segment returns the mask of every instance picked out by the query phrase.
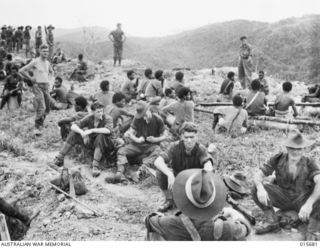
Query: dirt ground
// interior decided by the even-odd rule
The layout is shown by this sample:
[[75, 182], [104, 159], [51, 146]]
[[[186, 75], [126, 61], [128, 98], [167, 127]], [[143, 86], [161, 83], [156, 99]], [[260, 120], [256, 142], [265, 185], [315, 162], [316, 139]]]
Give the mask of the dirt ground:
[[[73, 114], [75, 110], [52, 111], [46, 119], [45, 126], [42, 137], [35, 137], [33, 133], [34, 117], [31, 93], [26, 91], [22, 108], [10, 113], [6, 109], [0, 113], [0, 196], [12, 202], [18, 197], [23, 198], [17, 204], [19, 208], [25, 209], [28, 213], [36, 209], [42, 210], [40, 214], [33, 222], [24, 240], [76, 240], [80, 241], [89, 240], [143, 240], [146, 233], [143, 220], [146, 215], [156, 210], [162, 202], [162, 196], [154, 178], [149, 177], [138, 184], [129, 183], [116, 185], [107, 184], [103, 181], [106, 175], [113, 172], [115, 168], [105, 168], [102, 174], [96, 179], [91, 177], [90, 164], [90, 156], [78, 149], [72, 151], [65, 161], [66, 167], [80, 170], [90, 191], [85, 195], [76, 198], [102, 214], [100, 217], [93, 216], [91, 211], [57, 193], [49, 186], [48, 181], [60, 175], [46, 164], [53, 159], [63, 145], [56, 122], [63, 117]], [[274, 154], [283, 149], [280, 142], [286, 138], [285, 131], [252, 129], [244, 136], [236, 138], [230, 138], [219, 135], [214, 135], [211, 129], [212, 119], [206, 114], [196, 113], [196, 121], [200, 127], [200, 141], [204, 144], [214, 143], [217, 149], [214, 155], [214, 164], [216, 171], [222, 175], [230, 174], [238, 170], [243, 171], [251, 183], [252, 177], [258, 169], [261, 164]], [[87, 97], [98, 90], [100, 81], [105, 78], [111, 81], [114, 92], [118, 89], [125, 78], [125, 69], [134, 68], [141, 72], [141, 65], [125, 60], [123, 68], [111, 68], [109, 61], [94, 66], [95, 79], [87, 83], [75, 84], [75, 91], [83, 94]], [[210, 70], [192, 71], [186, 71], [186, 78], [189, 85], [198, 92], [198, 99], [210, 101], [218, 90], [218, 87], [229, 68], [222, 68], [215, 77], [210, 74]], [[276, 234], [259, 236], [251, 235], [248, 240], [301, 240], [301, 234], [295, 230], [283, 231]], [[253, 212], [259, 222], [263, 220], [262, 213], [249, 197], [240, 202]], [[309, 128], [304, 130], [308, 138], [315, 140], [319, 138], [319, 134]], [[312, 150], [308, 151], [308, 155], [315, 158], [320, 154], [319, 146], [315, 146]], [[279, 92], [279, 83], [271, 77], [272, 85], [271, 93]], [[295, 83], [300, 94], [307, 88], [301, 83]], [[63, 77], [68, 68], [60, 66], [56, 69]], [[167, 76], [172, 76], [173, 72], [169, 71]], [[69, 87], [71, 82], [63, 82]]]

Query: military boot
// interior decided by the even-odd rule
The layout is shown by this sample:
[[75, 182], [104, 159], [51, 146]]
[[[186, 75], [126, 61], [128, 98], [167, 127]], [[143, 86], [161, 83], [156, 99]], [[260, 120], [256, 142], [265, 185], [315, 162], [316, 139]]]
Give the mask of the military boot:
[[258, 235], [272, 232], [276, 232], [280, 230], [279, 222], [277, 217], [273, 209], [269, 209], [264, 211], [265, 216], [267, 219], [267, 221], [261, 225], [256, 228], [256, 234], [258, 234]]
[[162, 191], [165, 198], [165, 201], [164, 202], [158, 209], [159, 212], [167, 212], [169, 210], [174, 208], [174, 202], [172, 196], [172, 192], [168, 190], [164, 190]]
[[311, 217], [309, 220], [309, 224], [308, 225], [306, 234], [305, 239], [307, 241], [320, 241], [320, 220], [318, 220], [314, 218]]

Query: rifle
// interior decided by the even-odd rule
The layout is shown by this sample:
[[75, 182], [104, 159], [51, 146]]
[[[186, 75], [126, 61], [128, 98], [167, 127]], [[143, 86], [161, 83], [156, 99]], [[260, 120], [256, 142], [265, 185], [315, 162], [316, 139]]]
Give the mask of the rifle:
[[69, 78], [69, 80], [72, 80], [73, 77], [77, 71], [78, 67], [74, 69]]
[[247, 210], [236, 201], [229, 195], [227, 195], [227, 201], [234, 209], [238, 211], [245, 216], [246, 219], [250, 221], [249, 222], [253, 225], [257, 224], [255, 219], [248, 210]]
[[0, 214], [0, 235], [1, 241], [11, 241], [11, 240], [8, 228], [6, 221], [5, 216], [4, 214]]

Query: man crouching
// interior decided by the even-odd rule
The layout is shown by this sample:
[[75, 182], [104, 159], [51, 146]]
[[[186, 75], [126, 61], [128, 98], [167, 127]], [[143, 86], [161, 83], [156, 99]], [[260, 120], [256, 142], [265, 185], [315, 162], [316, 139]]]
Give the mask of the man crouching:
[[103, 113], [104, 106], [97, 102], [91, 105], [92, 113], [88, 115], [81, 120], [77, 122], [71, 126], [71, 131], [66, 140], [62, 149], [56, 157], [52, 163], [52, 167], [62, 167], [64, 163], [64, 158], [71, 149], [77, 144], [84, 146], [90, 149], [94, 148], [94, 153], [92, 165], [92, 176], [96, 177], [100, 175], [99, 164], [102, 159], [102, 155], [106, 156], [115, 149], [115, 139], [113, 131], [113, 121], [112, 117]]
[[184, 122], [180, 128], [181, 140], [173, 143], [169, 146], [168, 150], [160, 153], [154, 164], [157, 169], [157, 178], [159, 186], [162, 191], [165, 198], [163, 205], [159, 207], [158, 211], [165, 212], [174, 207], [172, 196], [172, 187], [175, 181], [175, 177], [183, 170], [197, 168], [201, 169], [203, 168], [209, 171], [213, 171], [213, 162], [212, 158], [205, 147], [198, 142], [198, 129], [195, 123], [189, 122]]
[[[256, 234], [262, 234], [279, 230], [279, 221], [273, 208], [275, 207], [285, 211], [293, 210], [297, 212], [301, 221], [309, 223], [308, 224], [305, 240], [320, 240], [320, 169], [319, 165], [309, 158], [303, 156], [304, 149], [313, 143], [308, 140], [297, 130], [293, 130], [289, 134], [288, 138], [284, 144], [287, 149], [287, 153], [282, 152], [274, 156], [265, 164], [261, 168], [255, 179], [255, 186], [253, 189], [253, 199], [256, 203], [264, 212], [267, 222], [256, 229]], [[275, 171], [276, 177], [275, 182], [271, 184], [264, 183], [265, 177], [270, 175]]]

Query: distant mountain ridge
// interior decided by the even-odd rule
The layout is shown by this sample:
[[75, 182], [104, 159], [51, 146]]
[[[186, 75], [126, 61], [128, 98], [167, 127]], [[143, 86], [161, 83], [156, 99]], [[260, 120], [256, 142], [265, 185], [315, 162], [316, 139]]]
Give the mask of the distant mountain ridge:
[[[124, 47], [124, 57], [142, 62], [154, 68], [191, 67], [196, 69], [225, 66], [237, 66], [240, 42], [239, 37], [247, 34], [249, 43], [253, 46], [254, 63], [257, 70], [263, 69], [269, 74], [275, 74], [279, 77], [290, 80], [320, 80], [320, 15], [309, 15], [298, 18], [291, 18], [272, 23], [242, 20], [238, 20], [207, 25], [203, 27], [164, 37], [156, 38], [142, 38], [129, 36]], [[77, 29], [60, 36], [56, 35], [56, 41], [61, 41], [63, 48], [73, 56], [82, 51], [90, 59], [95, 60], [112, 59], [112, 45], [108, 38], [109, 30], [99, 27]]]

